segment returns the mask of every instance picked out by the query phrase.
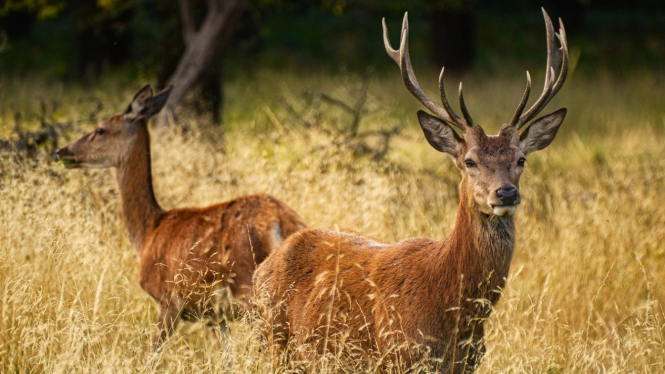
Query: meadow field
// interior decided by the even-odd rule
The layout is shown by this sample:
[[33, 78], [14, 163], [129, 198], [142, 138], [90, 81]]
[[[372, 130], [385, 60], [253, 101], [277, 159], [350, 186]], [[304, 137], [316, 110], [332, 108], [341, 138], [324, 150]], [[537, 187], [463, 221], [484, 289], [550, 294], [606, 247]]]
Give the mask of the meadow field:
[[[583, 74], [572, 71], [565, 86], [544, 112], [567, 106], [569, 114], [551, 147], [529, 156], [521, 184], [522, 203], [516, 213], [517, 243], [506, 290], [486, 326], [487, 351], [478, 373], [665, 373], [665, 194], [665, 76], [651, 72], [628, 73], [619, 77], [602, 71]], [[363, 76], [352, 74], [293, 74], [262, 71], [251, 77], [236, 77], [226, 87], [225, 135], [193, 112], [182, 114], [171, 128], [151, 130], [153, 176], [157, 199], [164, 208], [207, 205], [247, 194], [270, 193], [293, 207], [309, 226], [351, 229], [390, 242], [416, 236], [441, 239], [450, 234], [457, 210], [459, 174], [448, 158], [428, 145], [414, 115], [420, 104], [403, 87], [396, 69], [372, 76], [356, 134], [349, 130], [354, 118], [326, 96], [354, 105], [362, 95]], [[206, 372], [269, 373], [271, 361], [250, 317], [234, 322], [222, 339], [202, 324], [182, 323], [151, 366], [145, 362], [158, 315], [154, 303], [138, 284], [138, 259], [124, 229], [113, 170], [68, 170], [52, 161], [47, 151], [29, 156], [7, 148], [0, 152], [0, 373], [193, 373]], [[0, 137], [11, 138], [17, 112], [24, 128], [39, 127], [39, 96], [48, 104], [48, 121], [71, 122], [89, 116], [94, 102], [79, 99], [92, 95], [103, 101], [99, 119], [124, 109], [134, 93], [147, 81], [124, 82], [110, 79], [93, 88], [45, 82], [37, 78], [0, 78]], [[498, 76], [474, 73], [463, 77], [467, 104], [475, 120], [492, 134], [511, 117], [524, 89], [524, 72], [517, 71]], [[334, 357], [317, 363], [317, 372], [354, 372], [363, 366], [338, 366]], [[92, 129], [92, 123], [79, 122], [59, 140], [61, 145]], [[423, 71], [417, 76], [435, 98], [436, 71]], [[540, 92], [543, 74], [533, 74], [534, 92]]]

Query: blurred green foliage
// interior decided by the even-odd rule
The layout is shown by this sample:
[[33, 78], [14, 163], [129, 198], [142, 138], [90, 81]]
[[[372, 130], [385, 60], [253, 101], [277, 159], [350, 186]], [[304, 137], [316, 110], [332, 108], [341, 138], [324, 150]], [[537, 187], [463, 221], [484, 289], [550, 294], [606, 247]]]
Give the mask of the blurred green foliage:
[[43, 20], [56, 17], [60, 11], [64, 8], [65, 4], [64, 0], [6, 0], [0, 10], [0, 16], [7, 16], [14, 12], [27, 11], [33, 13], [35, 13], [38, 19]]
[[[470, 42], [473, 46], [472, 67], [490, 72], [539, 68], [544, 64], [545, 48], [542, 16], [538, 7], [525, 0], [509, 0], [500, 2], [445, 0], [392, 0], [381, 2], [366, 0], [250, 0], [224, 60], [226, 76], [231, 78], [240, 74], [250, 74], [259, 67], [279, 69], [346, 71], [362, 72], [368, 65], [380, 69], [393, 69], [393, 62], [386, 57], [381, 38], [381, 18], [385, 16], [393, 43], [397, 43], [402, 14], [408, 10], [410, 15], [412, 59], [416, 67], [438, 67], [432, 58], [437, 38], [432, 32], [437, 12], [467, 13], [474, 20], [473, 31]], [[184, 48], [181, 34], [178, 7], [176, 1], [142, 0], [8, 0], [0, 8], [0, 31], [7, 35], [0, 56], [0, 68], [4, 74], [27, 75], [37, 72], [62, 79], [96, 79], [101, 75], [115, 70], [130, 76], [167, 76]], [[629, 3], [611, 0], [547, 0], [542, 3], [553, 18], [562, 17], [567, 28], [572, 57], [577, 69], [591, 72], [604, 69], [621, 72], [643, 69], [662, 71], [662, 63], [665, 59], [665, 4], [654, 0], [638, 0]], [[205, 1], [194, 1], [200, 10], [205, 8]], [[446, 51], [442, 54], [454, 55], [457, 51]]]

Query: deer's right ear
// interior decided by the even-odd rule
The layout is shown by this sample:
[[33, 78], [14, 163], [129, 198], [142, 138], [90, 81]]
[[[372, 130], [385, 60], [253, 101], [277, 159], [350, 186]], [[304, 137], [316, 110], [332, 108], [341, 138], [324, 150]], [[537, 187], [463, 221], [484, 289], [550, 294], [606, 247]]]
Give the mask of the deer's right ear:
[[125, 116], [131, 118], [136, 118], [143, 114], [144, 110], [150, 107], [153, 95], [153, 91], [151, 85], [147, 84], [137, 92], [132, 101], [129, 105], [125, 112]]
[[457, 133], [452, 128], [449, 124], [436, 117], [429, 114], [421, 110], [418, 110], [417, 114], [420, 124], [424, 132], [426, 138], [430, 145], [437, 150], [448, 154], [454, 157], [459, 156], [462, 151], [463, 141]]
[[537, 119], [520, 134], [520, 147], [525, 155], [544, 148], [548, 146], [552, 142], [567, 113], [567, 108], [563, 108]]
[[161, 91], [154, 95], [151, 101], [151, 104], [148, 110], [144, 114], [148, 119], [157, 113], [162, 110], [166, 103], [173, 88], [173, 85], [169, 85]]

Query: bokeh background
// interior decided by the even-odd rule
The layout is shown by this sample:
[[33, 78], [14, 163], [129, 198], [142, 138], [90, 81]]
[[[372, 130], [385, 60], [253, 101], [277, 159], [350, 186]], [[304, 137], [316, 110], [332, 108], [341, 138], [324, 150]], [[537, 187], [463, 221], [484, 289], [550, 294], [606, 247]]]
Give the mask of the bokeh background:
[[386, 57], [381, 41], [380, 18], [387, 17], [394, 44], [398, 43], [400, 20], [405, 11], [410, 11], [412, 60], [416, 68], [438, 68], [445, 65], [451, 73], [479, 71], [492, 75], [542, 68], [545, 47], [540, 7], [547, 9], [555, 23], [558, 17], [564, 19], [569, 39], [573, 68], [584, 74], [626, 74], [642, 70], [661, 72], [665, 51], [665, 4], [656, 0], [569, 0], [536, 2], [521, 0], [492, 1], [424, 0], [375, 1], [365, 0], [280, 1], [272, 0], [220, 2], [220, 16], [216, 16], [215, 3], [202, 0], [176, 1], [128, 0], [70, 1], [52, 0], [6, 0], [0, 8], [0, 68], [3, 76], [26, 77], [37, 75], [47, 81], [79, 84], [89, 87], [106, 78], [132, 82], [148, 76], [159, 87], [178, 80], [176, 69], [188, 57], [185, 43], [190, 23], [194, 31], [214, 31], [198, 36], [197, 43], [204, 43], [210, 56], [197, 55], [198, 62], [195, 80], [184, 82], [202, 110], [207, 110], [217, 124], [223, 121], [224, 84], [264, 69], [285, 72], [342, 74], [347, 73], [362, 74], [370, 66], [380, 72], [394, 72], [393, 62]]

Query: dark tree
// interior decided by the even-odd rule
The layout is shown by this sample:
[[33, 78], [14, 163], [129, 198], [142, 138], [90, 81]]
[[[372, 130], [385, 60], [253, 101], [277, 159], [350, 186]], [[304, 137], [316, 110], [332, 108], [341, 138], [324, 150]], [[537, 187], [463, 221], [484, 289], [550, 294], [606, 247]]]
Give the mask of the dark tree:
[[193, 5], [195, 5], [193, 0], [179, 0], [180, 14], [185, 49], [183, 54], [180, 58], [174, 72], [165, 84], [173, 84], [174, 88], [164, 110], [159, 118], [159, 124], [164, 125], [168, 123], [167, 119], [169, 114], [185, 101], [186, 95], [198, 86], [211, 94], [207, 99], [212, 101], [213, 118], [218, 122], [221, 103], [221, 58], [232, 34], [246, 5], [246, 0], [206, 0], [207, 11], [199, 26], [195, 20]]
[[133, 40], [129, 23], [131, 16], [131, 10], [127, 8], [118, 11], [108, 12], [102, 12], [93, 4], [69, 4], [73, 6], [77, 5], [74, 10], [77, 56], [78, 61], [76, 75], [88, 82], [92, 82], [108, 71], [111, 66], [116, 66], [126, 61], [130, 54], [130, 47]]
[[430, 25], [430, 36], [429, 41], [430, 57], [434, 66], [440, 67], [445, 66], [447, 71], [462, 71], [471, 67], [473, 63], [475, 51], [475, 37], [476, 25], [474, 12], [471, 10], [450, 10], [446, 8], [440, 8], [431, 10], [428, 17]]

